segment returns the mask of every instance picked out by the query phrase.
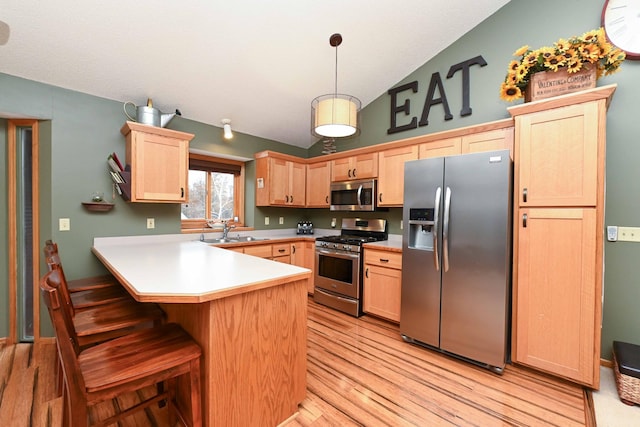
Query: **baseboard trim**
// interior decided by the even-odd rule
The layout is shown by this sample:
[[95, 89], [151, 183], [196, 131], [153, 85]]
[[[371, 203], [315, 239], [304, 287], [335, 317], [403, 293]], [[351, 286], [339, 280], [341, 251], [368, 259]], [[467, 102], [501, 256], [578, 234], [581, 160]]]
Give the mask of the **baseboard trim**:
[[613, 361], [601, 358], [600, 361], [600, 365], [605, 367], [612, 368], [613, 368]]

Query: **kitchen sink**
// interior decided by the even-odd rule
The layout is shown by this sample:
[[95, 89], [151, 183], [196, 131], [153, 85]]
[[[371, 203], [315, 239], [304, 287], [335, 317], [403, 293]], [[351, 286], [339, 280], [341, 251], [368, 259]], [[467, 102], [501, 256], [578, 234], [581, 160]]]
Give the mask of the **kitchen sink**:
[[241, 236], [233, 238], [213, 238], [201, 240], [202, 242], [210, 244], [233, 243], [248, 242], [268, 240], [270, 239], [266, 238], [258, 238], [251, 236]]

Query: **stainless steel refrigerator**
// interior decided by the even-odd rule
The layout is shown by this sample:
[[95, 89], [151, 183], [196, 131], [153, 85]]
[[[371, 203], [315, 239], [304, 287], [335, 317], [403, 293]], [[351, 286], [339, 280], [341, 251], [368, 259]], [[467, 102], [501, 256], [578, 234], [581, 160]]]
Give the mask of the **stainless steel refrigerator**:
[[402, 286], [400, 331], [405, 341], [431, 347], [466, 359], [501, 373], [509, 358], [511, 268], [511, 254], [512, 164], [508, 150], [486, 152], [405, 162], [404, 180]]

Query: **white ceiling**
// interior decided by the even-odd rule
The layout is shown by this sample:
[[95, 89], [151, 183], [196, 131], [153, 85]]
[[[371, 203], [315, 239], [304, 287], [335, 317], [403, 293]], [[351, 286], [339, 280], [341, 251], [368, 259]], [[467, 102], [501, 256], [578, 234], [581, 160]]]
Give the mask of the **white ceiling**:
[[119, 101], [132, 101], [137, 105], [145, 105], [148, 96], [165, 113], [180, 109], [185, 118], [221, 127], [221, 119], [229, 118], [235, 131], [307, 148], [316, 141], [310, 134], [310, 104], [313, 97], [334, 92], [335, 50], [329, 44], [330, 35], [339, 31], [344, 39], [338, 50], [338, 92], [358, 96], [364, 107], [505, 4], [510, 0], [204, 0], [196, 1], [142, 0], [76, 1], [0, 0], [0, 72]]

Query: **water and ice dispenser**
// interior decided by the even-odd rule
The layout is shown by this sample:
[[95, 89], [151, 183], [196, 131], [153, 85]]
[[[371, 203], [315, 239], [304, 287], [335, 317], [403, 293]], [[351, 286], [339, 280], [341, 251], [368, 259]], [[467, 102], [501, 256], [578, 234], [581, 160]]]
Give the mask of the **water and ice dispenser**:
[[409, 237], [408, 248], [429, 251], [433, 251], [434, 218], [434, 208], [411, 208], [409, 211]]

